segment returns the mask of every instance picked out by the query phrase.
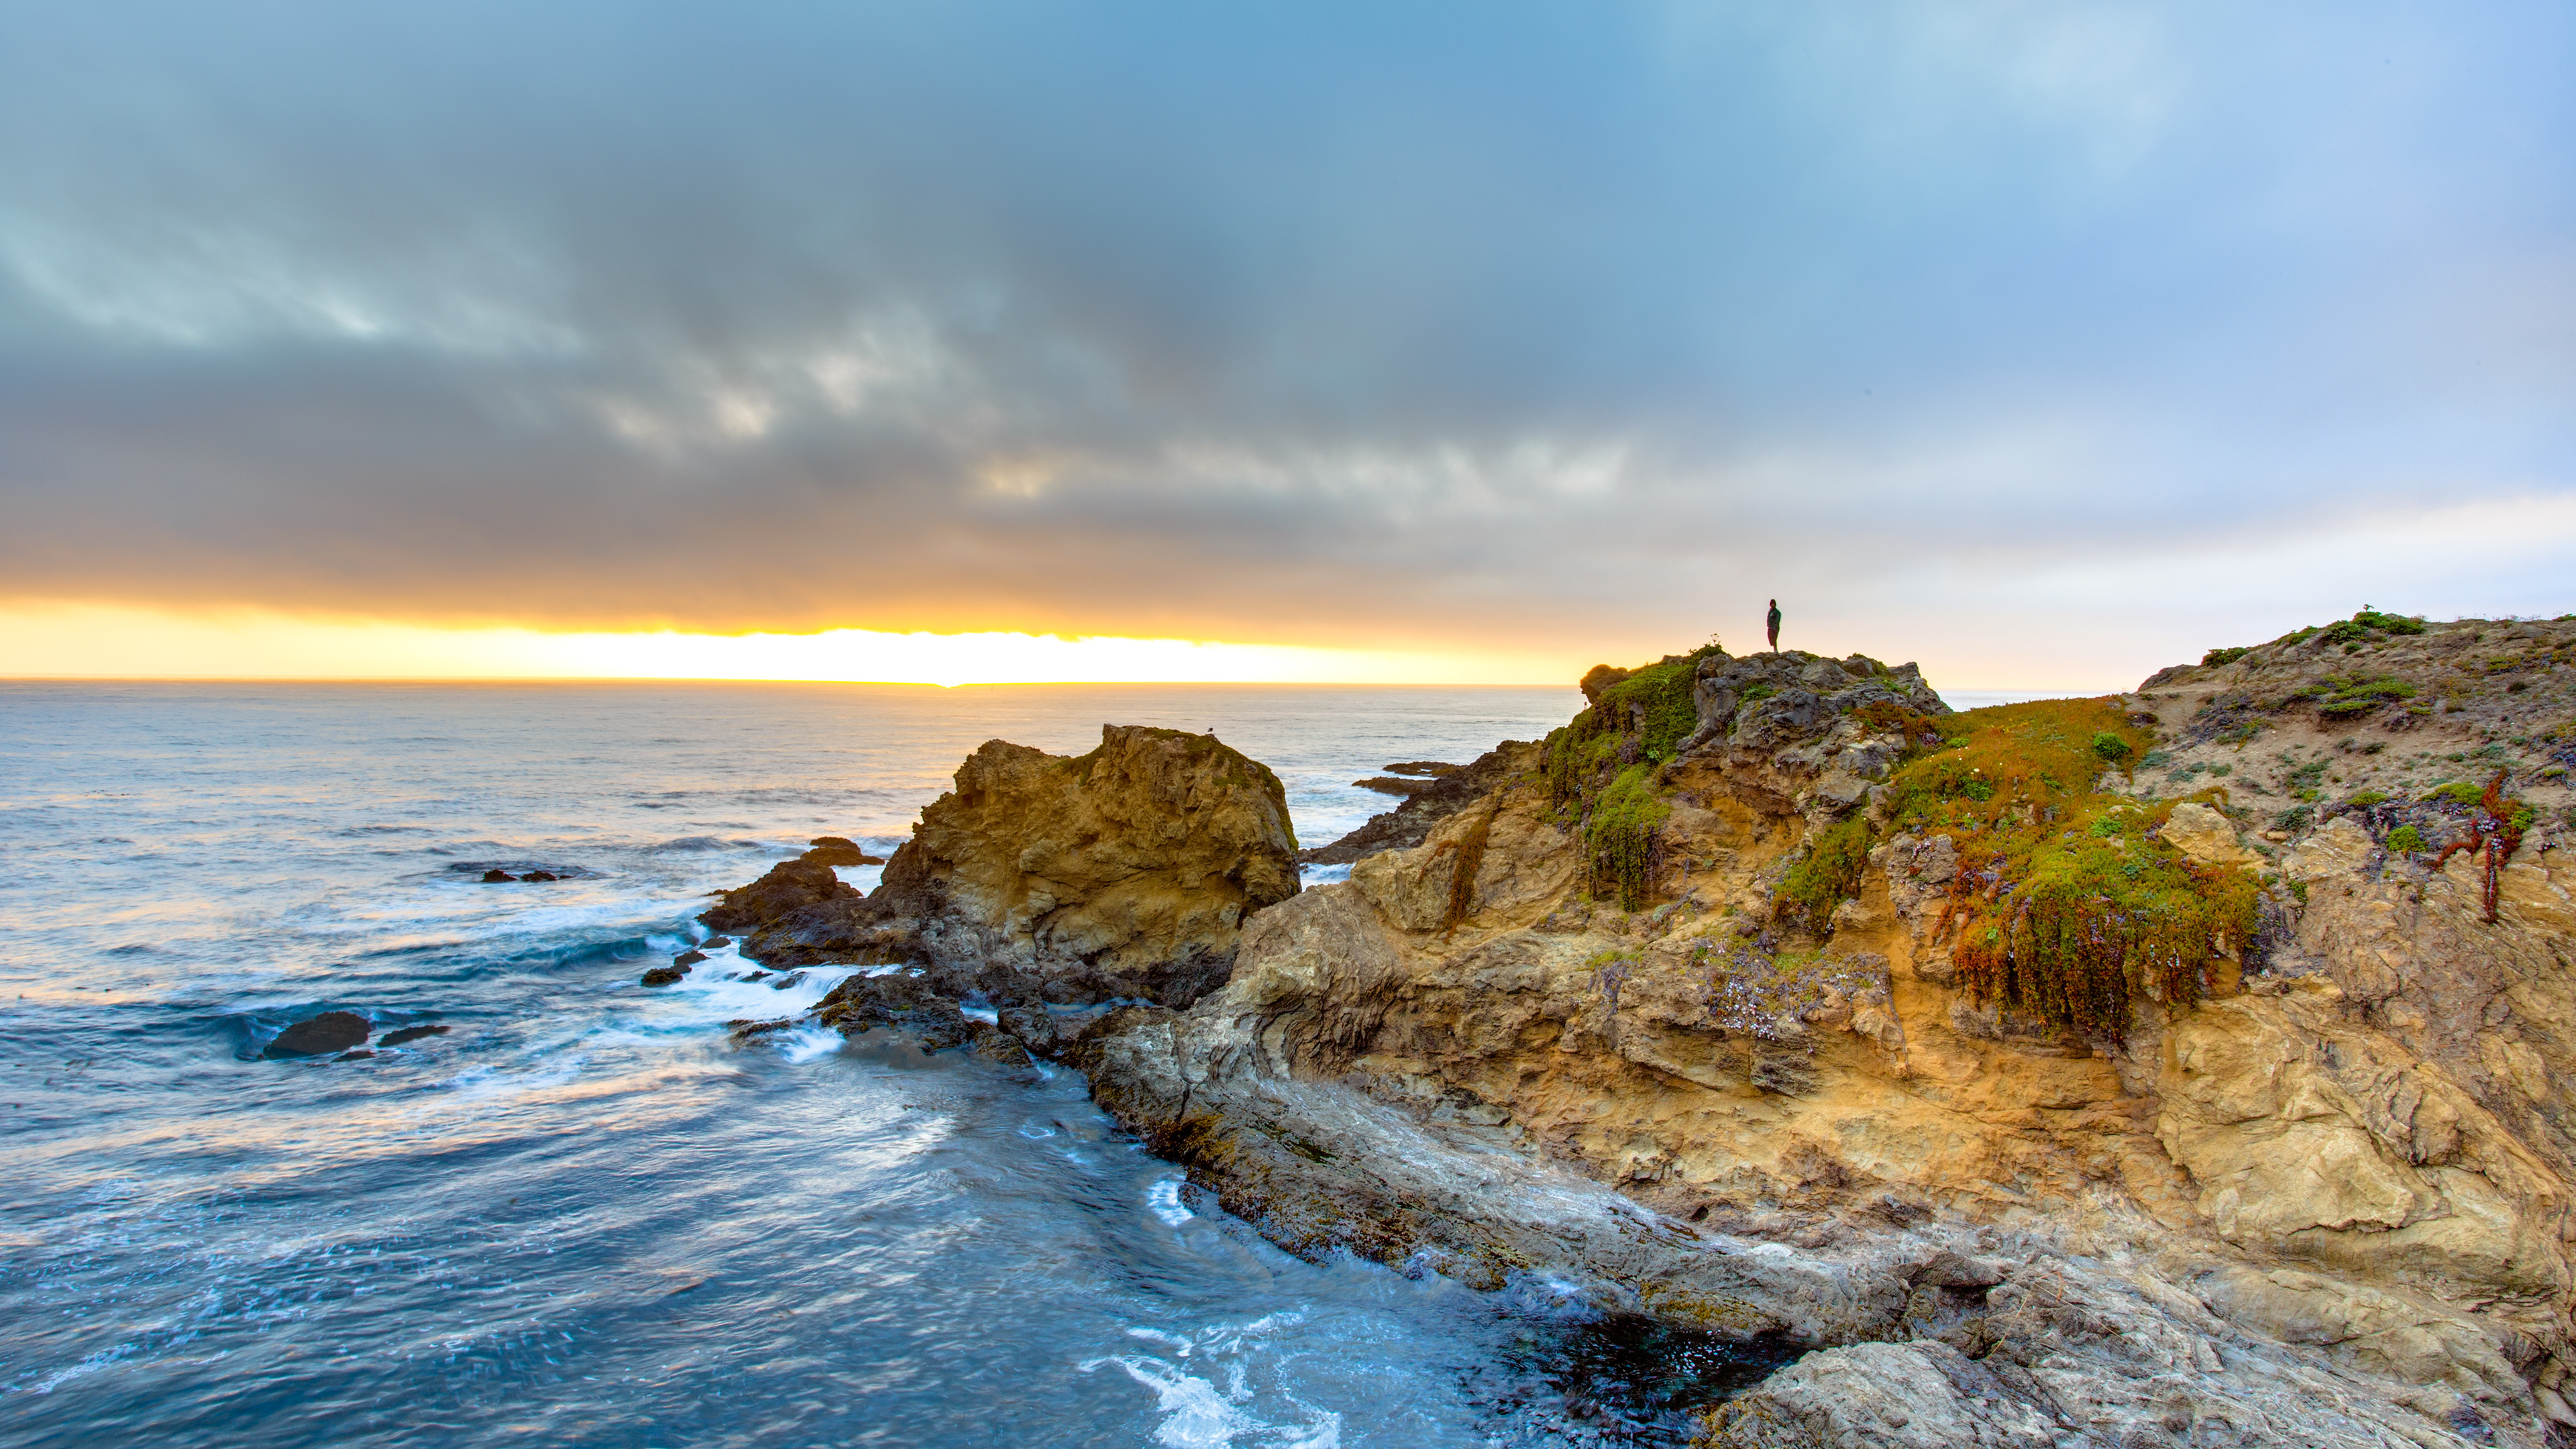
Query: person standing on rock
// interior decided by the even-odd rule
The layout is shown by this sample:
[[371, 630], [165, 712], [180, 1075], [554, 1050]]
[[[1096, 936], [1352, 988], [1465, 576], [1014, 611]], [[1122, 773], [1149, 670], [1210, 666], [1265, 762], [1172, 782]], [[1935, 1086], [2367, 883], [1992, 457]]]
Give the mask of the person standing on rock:
[[1769, 606], [1766, 618], [1766, 631], [1770, 652], [1777, 652], [1779, 631], [1782, 620], [1782, 614], [1775, 597], [1769, 601]]

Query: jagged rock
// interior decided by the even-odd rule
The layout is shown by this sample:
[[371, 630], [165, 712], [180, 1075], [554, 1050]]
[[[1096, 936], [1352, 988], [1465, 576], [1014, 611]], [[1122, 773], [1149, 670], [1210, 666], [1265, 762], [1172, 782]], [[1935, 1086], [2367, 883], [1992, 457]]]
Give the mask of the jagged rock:
[[1326, 845], [1301, 851], [1296, 858], [1303, 864], [1348, 864], [1381, 851], [1407, 849], [1420, 845], [1434, 827], [1485, 796], [1507, 771], [1528, 766], [1528, 755], [1536, 746], [1508, 741], [1465, 767], [1451, 767], [1423, 789], [1415, 790], [1397, 809], [1374, 816], [1359, 828]]
[[837, 984], [817, 1006], [816, 1019], [850, 1037], [884, 1026], [913, 1038], [925, 1051], [938, 1051], [974, 1040], [976, 1024], [966, 1019], [956, 1002], [941, 994], [929, 983], [906, 972], [883, 976], [852, 976]]
[[675, 956], [671, 964], [683, 968], [691, 967], [710, 958], [704, 951], [692, 949]]
[[1042, 1006], [1003, 1007], [996, 1012], [998, 1026], [1027, 1045], [1032, 1050], [1043, 1053], [1055, 1046], [1059, 1034], [1052, 1014]]
[[699, 920], [710, 929], [741, 934], [745, 954], [773, 966], [807, 965], [855, 958], [869, 946], [882, 917], [868, 910], [866, 896], [840, 880], [829, 866], [800, 859], [780, 862], [752, 884], [724, 893], [721, 903], [700, 914]]
[[909, 923], [919, 956], [942, 985], [957, 994], [980, 989], [998, 1003], [1079, 1002], [1131, 996], [1182, 1006], [1224, 983], [1244, 918], [1299, 891], [1284, 789], [1273, 772], [1208, 736], [1146, 727], [1104, 726], [1100, 748], [1070, 759], [994, 740], [981, 748], [958, 770], [955, 790], [932, 804], [888, 865], [872, 910]]
[[453, 1029], [448, 1024], [430, 1024], [405, 1027], [385, 1034], [377, 1042], [378, 1047], [392, 1047], [436, 1035], [445, 1035]]
[[515, 881], [517, 878], [507, 871], [497, 868], [492, 868], [484, 871], [480, 878], [482, 883], [499, 883]]
[[1034, 1063], [1027, 1045], [1013, 1034], [998, 1028], [978, 1025], [974, 1041], [974, 1056], [999, 1065], [1026, 1068]]
[[[1712, 1419], [1707, 1444], [2542, 1445], [2544, 1418], [2568, 1411], [2576, 1201], [2576, 876], [2538, 843], [2497, 867], [2495, 923], [2480, 919], [2483, 862], [2385, 852], [2376, 815], [2291, 825], [2259, 941], [2223, 943], [2207, 1001], [2140, 1004], [2126, 1044], [2083, 1042], [1968, 995], [1948, 923], [1960, 893], [1996, 884], [1974, 838], [1935, 832], [1872, 793], [1943, 709], [1915, 670], [1789, 655], [1703, 660], [1695, 677], [1700, 726], [1656, 772], [1661, 863], [1639, 911], [1598, 894], [1575, 807], [1551, 798], [1535, 746], [1497, 752], [1489, 771], [1350, 873], [1251, 918], [1227, 986], [1183, 1012], [1114, 1012], [1067, 1047], [1107, 1108], [1231, 1209], [1299, 1252], [1349, 1251], [1490, 1286], [1527, 1271], [1585, 1285], [1596, 1301], [1729, 1332], [1779, 1332], [1821, 1347]], [[1772, 893], [1816, 831], [1861, 809], [1878, 835], [1857, 895], [1832, 912], [1830, 940], [1774, 936]], [[2162, 837], [2215, 870], [2263, 860], [2215, 810], [2174, 809]]]
[[686, 965], [673, 964], [646, 970], [640, 978], [640, 985], [647, 988], [656, 988], [676, 983], [689, 974], [692, 968]]
[[1208, 736], [1146, 727], [1104, 726], [1101, 746], [1087, 756], [1065, 758], [995, 740], [972, 754], [894, 855], [876, 892], [865, 898], [811, 858], [784, 862], [700, 916], [707, 927], [743, 933], [743, 954], [771, 966], [843, 961], [919, 963], [940, 992], [955, 999], [979, 991], [999, 1004], [1092, 1002], [1124, 996], [1184, 1005], [1224, 982], [1244, 917], [1299, 890], [1284, 789], [1273, 772]]
[[1452, 775], [1463, 767], [1451, 763], [1435, 761], [1413, 761], [1390, 764], [1382, 767], [1386, 774], [1437, 778]]
[[372, 1025], [365, 1016], [347, 1011], [329, 1011], [290, 1025], [269, 1043], [262, 1053], [265, 1058], [276, 1059], [304, 1057], [340, 1052], [364, 1044], [372, 1032]]
[[1353, 782], [1356, 787], [1369, 789], [1380, 793], [1408, 797], [1421, 793], [1431, 788], [1435, 782], [1428, 780], [1381, 776], [1365, 778]]
[[542, 869], [536, 869], [521, 875], [518, 879], [524, 882], [541, 883], [558, 881], [562, 878], [555, 873]]

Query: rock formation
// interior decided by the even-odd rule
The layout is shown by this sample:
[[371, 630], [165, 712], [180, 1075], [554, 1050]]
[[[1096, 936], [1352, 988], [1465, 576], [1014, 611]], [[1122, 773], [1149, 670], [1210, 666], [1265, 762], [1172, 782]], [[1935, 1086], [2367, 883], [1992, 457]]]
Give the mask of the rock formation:
[[[1223, 1205], [1298, 1252], [1343, 1250], [1490, 1288], [1534, 1272], [1582, 1284], [1599, 1304], [1734, 1336], [1778, 1334], [1814, 1350], [1708, 1416], [1702, 1442], [1739, 1449], [1854, 1445], [2539, 1446], [2572, 1443], [2576, 1314], [2576, 877], [2560, 848], [2576, 746], [2576, 624], [2437, 624], [2366, 614], [2154, 677], [2139, 694], [1950, 714], [1911, 665], [1709, 650], [1585, 676], [1586, 711], [1544, 742], [1507, 744], [1336, 845], [1351, 879], [1304, 892], [1239, 887], [1211, 861], [1153, 876], [1156, 928], [1059, 930], [1057, 913], [1169, 817], [1090, 808], [1061, 783], [1071, 762], [987, 745], [862, 904], [790, 875], [711, 912], [798, 950], [827, 919], [919, 969], [844, 994], [842, 1017], [955, 1031], [936, 997], [1114, 971], [1184, 986], [1063, 1035], [1043, 1012], [1006, 1013], [988, 1033], [1080, 1065], [1101, 1103]], [[1287, 863], [1279, 833], [1233, 828], [1244, 859]]]
[[[2551, 1443], [2571, 1352], [2568, 1188], [2576, 1058], [2576, 882], [2546, 837], [2568, 805], [2548, 750], [2570, 733], [2568, 626], [2518, 626], [2523, 689], [2462, 679], [2472, 625], [2311, 660], [2281, 696], [2333, 700], [2360, 671], [2405, 718], [2273, 710], [2257, 734], [2273, 755], [2189, 724], [2271, 656], [2159, 676], [2145, 697], [1996, 711], [2009, 732], [1948, 715], [1913, 670], [1796, 655], [1690, 656], [1592, 676], [1582, 727], [1497, 753], [1485, 787], [1406, 846], [1250, 919], [1229, 985], [1186, 1013], [1124, 1012], [1074, 1046], [1100, 1100], [1228, 1207], [1299, 1250], [1342, 1249], [1491, 1286], [1528, 1270], [1580, 1277], [1604, 1302], [1734, 1334], [1782, 1333], [1823, 1347], [1710, 1417], [1711, 1445]], [[2499, 767], [2527, 831], [2499, 874], [2497, 921], [2482, 919], [2482, 856], [2388, 850], [2392, 821], [2477, 835], [2465, 794], [2425, 795]], [[2246, 808], [2247, 773], [2303, 789], [2358, 782], [2382, 735], [2413, 743], [2412, 796], [2395, 812], [2353, 790], [2325, 818]], [[2210, 752], [2234, 752], [2237, 790], [2211, 789]], [[2086, 918], [2066, 904], [2097, 888], [2128, 904]], [[2427, 716], [2401, 704], [2447, 692], [2465, 702]]]
[[980, 747], [958, 770], [955, 789], [931, 805], [885, 867], [881, 886], [866, 898], [813, 858], [784, 862], [700, 917], [712, 929], [742, 933], [744, 953], [771, 966], [850, 961], [920, 964], [934, 989], [956, 998], [978, 991], [998, 1005], [1095, 1002], [1123, 997], [1186, 1006], [1226, 980], [1245, 915], [1296, 894], [1299, 888], [1284, 789], [1272, 771], [1207, 735], [1136, 726], [1104, 726], [1100, 748], [1077, 758], [1060, 757], [997, 740]]

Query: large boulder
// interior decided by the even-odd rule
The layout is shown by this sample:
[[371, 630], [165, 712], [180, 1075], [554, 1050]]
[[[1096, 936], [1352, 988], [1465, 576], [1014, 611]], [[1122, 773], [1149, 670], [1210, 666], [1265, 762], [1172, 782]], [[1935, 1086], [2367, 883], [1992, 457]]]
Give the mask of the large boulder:
[[1070, 759], [995, 739], [976, 750], [887, 864], [879, 889], [865, 898], [812, 856], [783, 863], [700, 916], [708, 928], [742, 934], [744, 954], [770, 966], [849, 962], [921, 964], [926, 989], [954, 998], [978, 991], [1002, 1006], [1139, 998], [1170, 1006], [1186, 1006], [1227, 980], [1245, 916], [1299, 892], [1295, 848], [1283, 787], [1274, 772], [1207, 735], [1139, 726], [1104, 726], [1100, 748]]
[[1270, 769], [1208, 736], [1142, 726], [1104, 726], [1100, 747], [1070, 759], [997, 740], [980, 747], [958, 770], [955, 790], [926, 808], [910, 839], [893, 855], [871, 909], [907, 923], [936, 981], [1010, 1001], [1090, 1001], [1129, 996], [1181, 1007], [1226, 981], [1245, 916], [1299, 892], [1295, 844], [1282, 784]]

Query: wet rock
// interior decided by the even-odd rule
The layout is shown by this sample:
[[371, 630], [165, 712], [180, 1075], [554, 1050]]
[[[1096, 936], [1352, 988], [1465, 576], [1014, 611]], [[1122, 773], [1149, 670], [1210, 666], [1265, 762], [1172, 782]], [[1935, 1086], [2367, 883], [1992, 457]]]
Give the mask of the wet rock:
[[1430, 761], [1414, 761], [1386, 765], [1382, 768], [1386, 774], [1431, 777], [1442, 777], [1458, 772], [1462, 767], [1453, 763]]
[[1353, 782], [1354, 786], [1386, 794], [1409, 797], [1433, 788], [1435, 782], [1426, 780], [1382, 776], [1361, 779]]
[[800, 970], [787, 973], [778, 977], [770, 983], [772, 990], [786, 990], [801, 984], [805, 978], [805, 972]]
[[795, 1018], [782, 1017], [774, 1019], [735, 1019], [727, 1022], [732, 1040], [739, 1045], [761, 1037], [792, 1029], [795, 1025]]
[[496, 868], [485, 870], [480, 878], [483, 883], [499, 883], [516, 881], [516, 877], [507, 871]]
[[883, 865], [885, 859], [868, 854], [848, 838], [834, 836], [824, 836], [813, 839], [811, 847], [798, 858], [805, 863], [834, 866]]
[[755, 982], [767, 979], [772, 974], [764, 970], [755, 970], [741, 977], [745, 982]]
[[770, 965], [805, 965], [860, 956], [884, 918], [858, 890], [842, 882], [829, 866], [801, 860], [779, 862], [754, 883], [723, 893], [722, 901], [699, 916], [710, 929], [740, 934], [747, 952]]
[[388, 1033], [378, 1039], [377, 1046], [382, 1047], [392, 1047], [416, 1040], [449, 1033], [452, 1028], [444, 1023], [404, 1027]]
[[1057, 1032], [1053, 1015], [1042, 1007], [1025, 1006], [1004, 1008], [997, 1011], [998, 1027], [1024, 1043], [1033, 1050], [1044, 1054], [1057, 1043]]
[[834, 987], [817, 1006], [816, 1020], [847, 1035], [859, 1035], [884, 1026], [912, 1037], [927, 1051], [936, 1051], [966, 1043], [975, 1038], [977, 1024], [969, 1022], [955, 1002], [943, 996], [918, 977], [902, 974], [879, 977], [851, 976]]
[[998, 1028], [978, 1024], [974, 1044], [974, 1055], [980, 1059], [1006, 1066], [1025, 1068], [1033, 1065], [1033, 1059], [1025, 1044], [1014, 1035]]
[[676, 983], [689, 974], [691, 968], [687, 966], [673, 965], [649, 969], [640, 977], [640, 985], [649, 988], [657, 988]]
[[734, 941], [732, 937], [725, 935], [719, 934], [711, 936], [704, 941], [699, 943], [700, 948], [710, 951], [733, 945]]
[[675, 956], [672, 963], [676, 967], [687, 968], [709, 959], [705, 952], [693, 949]]
[[562, 879], [557, 874], [543, 869], [536, 869], [522, 875], [518, 878], [524, 882], [553, 882]]
[[334, 1058], [335, 1061], [351, 1061], [373, 1059], [376, 1055], [375, 1051], [361, 1049], [344, 1053]]
[[262, 1054], [268, 1059], [284, 1059], [336, 1053], [363, 1044], [372, 1032], [372, 1024], [363, 1016], [349, 1011], [330, 1011], [293, 1024], [271, 1041]]

